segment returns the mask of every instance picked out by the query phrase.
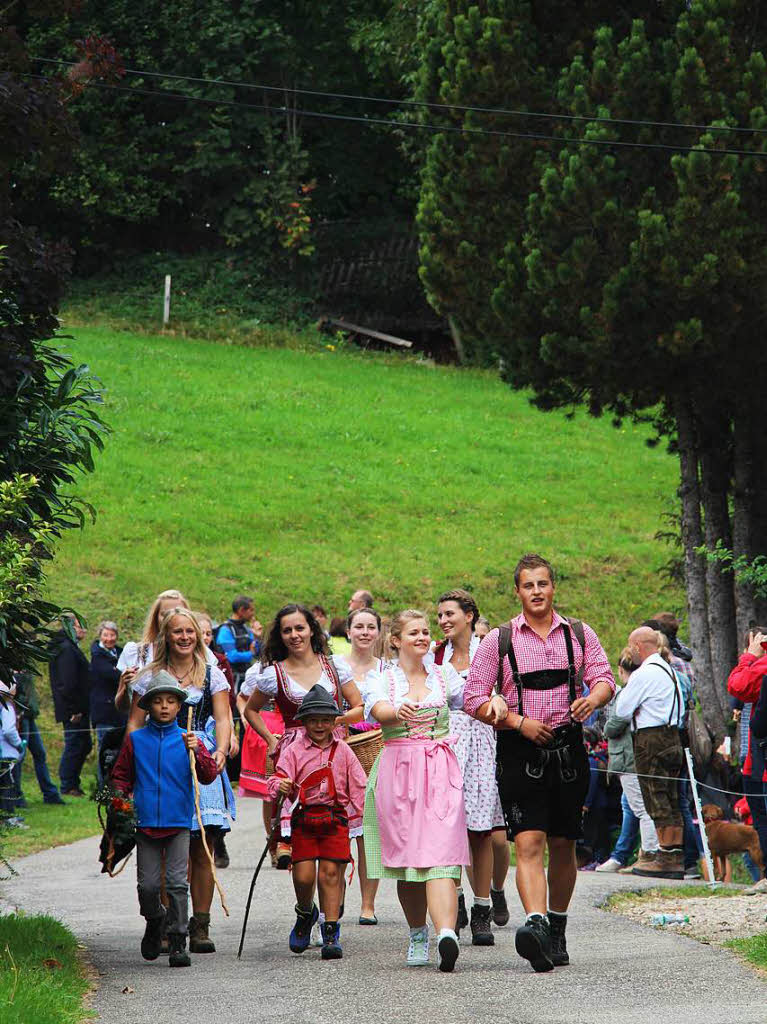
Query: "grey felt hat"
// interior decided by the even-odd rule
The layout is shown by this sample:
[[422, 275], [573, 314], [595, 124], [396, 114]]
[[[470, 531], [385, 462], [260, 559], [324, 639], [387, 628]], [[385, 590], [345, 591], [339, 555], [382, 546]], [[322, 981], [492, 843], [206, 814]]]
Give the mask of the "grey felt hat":
[[172, 694], [179, 698], [183, 704], [186, 700], [188, 695], [186, 690], [179, 686], [178, 682], [175, 677], [165, 670], [161, 670], [152, 676], [151, 682], [145, 693], [138, 699], [138, 705], [142, 710], [147, 710], [153, 698], [159, 694], [164, 693]]
[[315, 684], [307, 693], [303, 699], [300, 708], [294, 717], [298, 720], [313, 715], [335, 717], [341, 713], [333, 698], [327, 690], [319, 684]]

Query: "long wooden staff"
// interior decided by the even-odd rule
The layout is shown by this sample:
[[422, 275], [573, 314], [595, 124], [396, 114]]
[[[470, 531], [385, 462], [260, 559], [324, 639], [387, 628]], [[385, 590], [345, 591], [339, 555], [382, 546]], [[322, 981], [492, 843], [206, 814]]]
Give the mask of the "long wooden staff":
[[[197, 776], [194, 750], [189, 750], [189, 757], [194, 786], [195, 806], [197, 819], [200, 829], [202, 843], [210, 863], [214, 882], [220, 898], [221, 904], [226, 916], [230, 916], [224, 892], [217, 878], [214, 859], [207, 844], [205, 829], [203, 825], [199, 797], [199, 784]], [[188, 723], [187, 732], [192, 733], [192, 725], [193, 709], [190, 705], [188, 712]]]

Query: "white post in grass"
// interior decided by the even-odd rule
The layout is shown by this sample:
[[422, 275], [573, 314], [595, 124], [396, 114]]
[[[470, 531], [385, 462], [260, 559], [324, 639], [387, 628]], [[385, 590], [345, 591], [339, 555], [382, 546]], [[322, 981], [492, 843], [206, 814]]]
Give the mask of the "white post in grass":
[[167, 328], [169, 321], [171, 285], [171, 275], [166, 275], [165, 278], [164, 293], [163, 316], [163, 328]]
[[696, 778], [695, 779], [693, 760], [689, 748], [685, 747], [684, 750], [698, 821], [698, 826], [700, 831], [703, 847], [704, 857], [707, 867], [709, 879], [709, 884], [713, 890], [718, 884], [715, 878], [713, 864], [705, 827]]

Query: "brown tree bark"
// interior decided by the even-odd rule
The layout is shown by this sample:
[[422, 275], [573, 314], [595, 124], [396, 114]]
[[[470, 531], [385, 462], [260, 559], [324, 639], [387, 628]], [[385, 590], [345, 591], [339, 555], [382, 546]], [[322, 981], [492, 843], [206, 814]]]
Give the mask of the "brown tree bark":
[[[749, 403], [745, 402], [736, 409], [734, 421], [732, 536], [733, 553], [736, 559], [742, 557], [752, 559], [757, 552], [754, 545], [755, 505], [755, 460], [756, 454], [751, 418], [752, 410]], [[736, 618], [738, 635], [741, 641], [749, 627], [758, 620], [756, 597], [752, 586], [735, 579]]]
[[[728, 549], [732, 549], [732, 536], [728, 500], [731, 476], [731, 432], [729, 420], [708, 410], [705, 426], [698, 430], [701, 503], [704, 521], [704, 534], [706, 545], [711, 550], [720, 540]], [[706, 572], [709, 641], [715, 693], [723, 716], [729, 716], [729, 703], [726, 691], [726, 681], [738, 657], [734, 578], [732, 571], [724, 571], [719, 563], [707, 561]]]
[[695, 552], [703, 543], [703, 536], [696, 434], [690, 398], [680, 397], [675, 403], [674, 411], [677, 427], [680, 468], [681, 534], [683, 547], [690, 643], [693, 651], [697, 688], [705, 720], [718, 738], [725, 732], [725, 720], [719, 699], [715, 692], [709, 635], [706, 584], [706, 565], [704, 557]]

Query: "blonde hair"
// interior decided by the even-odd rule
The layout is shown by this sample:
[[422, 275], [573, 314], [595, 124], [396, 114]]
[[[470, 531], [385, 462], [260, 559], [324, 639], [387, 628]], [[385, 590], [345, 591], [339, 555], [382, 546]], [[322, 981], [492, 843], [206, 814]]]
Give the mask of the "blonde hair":
[[408, 622], [421, 619], [428, 623], [428, 616], [423, 612], [414, 608], [410, 608], [399, 612], [394, 616], [389, 625], [387, 640], [387, 652], [388, 658], [393, 660], [397, 658], [399, 653], [399, 646], [395, 646], [392, 642], [392, 639], [396, 638], [400, 640], [403, 628]]
[[196, 636], [196, 641], [193, 656], [193, 668], [188, 685], [202, 689], [204, 685], [207, 667], [206, 650], [199, 621], [191, 610], [186, 607], [179, 606], [170, 610], [162, 619], [153, 647], [153, 660], [138, 674], [137, 679], [147, 674], [152, 675], [161, 670], [167, 670], [169, 666], [169, 649], [168, 634], [171, 621], [177, 616], [181, 616], [193, 624]]
[[189, 610], [189, 605], [183, 594], [178, 589], [168, 589], [159, 594], [151, 605], [146, 618], [142, 639], [144, 645], [153, 644], [160, 630], [160, 611], [162, 602], [169, 599], [177, 601], [177, 607]]
[[670, 663], [671, 655], [671, 651], [669, 641], [666, 635], [662, 631], [658, 630], [656, 633], [658, 650], [658, 654], [668, 663]]

